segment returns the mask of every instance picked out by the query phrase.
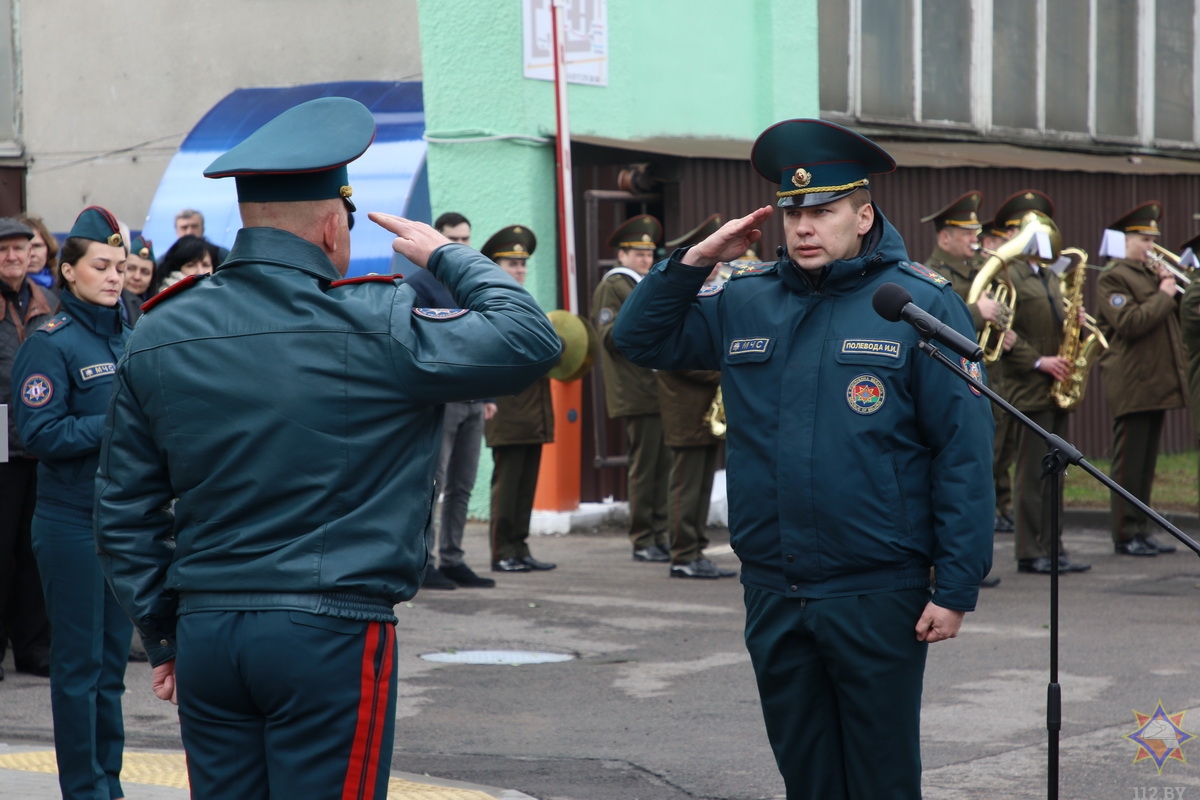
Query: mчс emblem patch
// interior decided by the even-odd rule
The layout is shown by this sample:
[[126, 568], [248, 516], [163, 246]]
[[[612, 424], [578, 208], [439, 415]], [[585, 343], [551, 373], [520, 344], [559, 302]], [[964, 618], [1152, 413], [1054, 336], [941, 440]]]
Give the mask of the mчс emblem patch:
[[[964, 357], [960, 359], [960, 366], [964, 372], [976, 381], [982, 382], [982, 371], [978, 362], [969, 361]], [[983, 395], [974, 385], [969, 383], [968, 385], [971, 391], [977, 396]]]
[[1171, 714], [1165, 711], [1160, 700], [1151, 715], [1134, 711], [1139, 728], [1123, 737], [1138, 744], [1138, 750], [1133, 763], [1148, 759], [1153, 760], [1160, 775], [1168, 759], [1173, 759], [1186, 764], [1181, 745], [1195, 736], [1181, 729], [1185, 712]]
[[886, 397], [884, 385], [876, 376], [868, 374], [864, 374], [851, 379], [846, 392], [846, 397], [848, 404], [853, 411], [859, 414], [866, 415], [875, 413], [881, 409]]
[[41, 374], [32, 374], [25, 381], [21, 389], [21, 395], [22, 401], [27, 407], [38, 408], [47, 404], [53, 396], [53, 386], [49, 379]]

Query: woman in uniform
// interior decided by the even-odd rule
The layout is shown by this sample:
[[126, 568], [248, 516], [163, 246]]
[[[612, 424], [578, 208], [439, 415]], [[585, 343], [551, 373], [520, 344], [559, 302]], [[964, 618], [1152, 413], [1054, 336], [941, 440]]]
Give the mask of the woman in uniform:
[[61, 250], [58, 284], [61, 300], [59, 312], [26, 339], [16, 355], [13, 372], [15, 419], [21, 439], [39, 461], [36, 505], [32, 525], [32, 543], [40, 572], [52, 630], [50, 679], [55, 745], [61, 792], [65, 800], [124, 797], [119, 778], [124, 740], [121, 700], [132, 626], [102, 578], [93, 531], [92, 508], [102, 429], [115, 369], [129, 333], [118, 309], [127, 254], [116, 219], [107, 210], [92, 206], [81, 212]]

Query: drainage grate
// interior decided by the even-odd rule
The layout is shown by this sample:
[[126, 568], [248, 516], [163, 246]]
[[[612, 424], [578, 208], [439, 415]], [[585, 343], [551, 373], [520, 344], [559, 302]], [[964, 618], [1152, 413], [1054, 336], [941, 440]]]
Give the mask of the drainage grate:
[[565, 662], [574, 659], [574, 655], [561, 653], [514, 650], [459, 650], [452, 651], [428, 653], [420, 655], [420, 659], [440, 663], [494, 665], [518, 665]]

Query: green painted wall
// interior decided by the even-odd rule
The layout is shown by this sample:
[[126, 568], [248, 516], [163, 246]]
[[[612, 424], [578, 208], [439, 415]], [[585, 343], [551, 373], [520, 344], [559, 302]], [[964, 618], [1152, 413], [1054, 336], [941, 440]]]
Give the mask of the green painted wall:
[[[571, 133], [626, 140], [662, 136], [752, 141], [765, 127], [783, 118], [819, 115], [816, 0], [607, 0], [609, 62], [607, 87], [568, 86]], [[547, 311], [555, 307], [557, 264], [554, 146], [515, 139], [477, 141], [490, 136], [551, 137], [556, 129], [553, 83], [523, 78], [522, 0], [418, 0], [427, 136], [456, 141], [429, 143], [428, 167], [433, 215], [452, 210], [465, 214], [473, 224], [473, 244], [480, 247], [491, 233], [508, 224], [526, 224], [538, 235], [538, 248], [531, 260], [527, 287]], [[491, 463], [485, 450], [471, 504], [471, 517], [487, 518]]]

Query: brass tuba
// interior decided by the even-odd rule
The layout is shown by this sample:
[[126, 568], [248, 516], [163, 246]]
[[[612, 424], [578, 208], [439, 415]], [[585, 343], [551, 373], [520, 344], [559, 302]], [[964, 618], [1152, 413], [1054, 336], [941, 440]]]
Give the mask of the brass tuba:
[[1082, 402], [1090, 369], [1102, 349], [1108, 349], [1108, 343], [1091, 317], [1086, 315], [1080, 321], [1086, 275], [1088, 254], [1079, 248], [1067, 248], [1062, 251], [1062, 255], [1071, 261], [1061, 275], [1064, 307], [1063, 339], [1058, 356], [1067, 360], [1071, 365], [1072, 370], [1068, 381], [1054, 382], [1050, 391], [1058, 407], [1064, 410], [1073, 410]]
[[[994, 251], [988, 251], [988, 258], [975, 277], [966, 300], [969, 305], [977, 303], [987, 291], [1002, 308], [1002, 323], [986, 322], [978, 337], [978, 343], [983, 350], [985, 363], [994, 363], [999, 359], [1003, 351], [1004, 334], [1011, 329], [1016, 309], [1015, 289], [1007, 273], [1009, 262], [1028, 260], [1047, 262], [1057, 259], [1062, 247], [1061, 236], [1057, 227], [1050, 217], [1038, 211], [1029, 211], [1022, 218], [1020, 228], [1016, 235]], [[1050, 259], [1026, 255], [1038, 233], [1044, 233], [1049, 239], [1052, 252]]]

